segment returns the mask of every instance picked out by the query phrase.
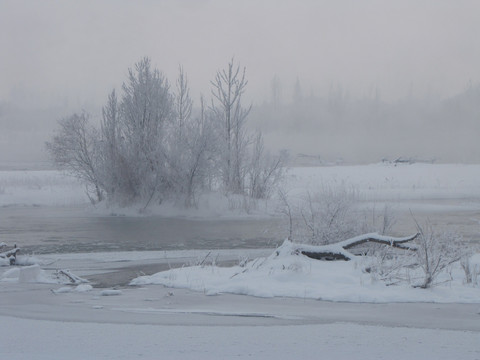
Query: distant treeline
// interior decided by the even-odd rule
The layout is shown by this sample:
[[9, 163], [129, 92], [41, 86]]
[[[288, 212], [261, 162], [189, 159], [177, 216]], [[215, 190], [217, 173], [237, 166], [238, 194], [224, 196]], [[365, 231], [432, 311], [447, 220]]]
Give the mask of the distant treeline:
[[348, 162], [375, 162], [385, 158], [409, 157], [436, 159], [441, 162], [480, 162], [480, 148], [478, 141], [480, 130], [480, 85], [469, 85], [464, 91], [455, 96], [445, 99], [433, 97], [416, 98], [412, 96], [392, 102], [386, 102], [376, 95], [368, 97], [353, 97], [347, 92], [340, 89], [332, 89], [326, 97], [303, 96], [297, 91], [291, 102], [283, 103], [274, 97], [272, 101], [263, 103], [252, 110], [251, 120], [263, 133], [268, 145], [289, 150], [293, 153], [303, 153], [333, 160], [341, 158]]

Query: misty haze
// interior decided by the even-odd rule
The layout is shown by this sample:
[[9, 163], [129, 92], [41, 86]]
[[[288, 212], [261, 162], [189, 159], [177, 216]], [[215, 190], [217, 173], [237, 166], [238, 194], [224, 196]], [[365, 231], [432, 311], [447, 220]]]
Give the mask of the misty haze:
[[480, 57], [480, 3], [473, 0], [444, 1], [324, 0], [81, 0], [0, 0], [0, 249], [0, 358], [17, 359], [227, 359], [233, 357], [267, 359], [478, 359], [480, 284]]
[[183, 66], [190, 79], [191, 94], [198, 108], [200, 95], [210, 97], [210, 83], [216, 71], [232, 57], [246, 67], [249, 83], [244, 99], [253, 105], [250, 126], [262, 128], [268, 147], [288, 149], [293, 157], [300, 153], [317, 156], [329, 162], [341, 158], [348, 163], [378, 162], [383, 158], [415, 157], [443, 162], [478, 162], [479, 152], [475, 142], [479, 113], [480, 49], [474, 35], [479, 31], [475, 3], [467, 1], [456, 3], [427, 1], [422, 3], [370, 1], [365, 4], [305, 1], [297, 3], [287, 1], [237, 2], [209, 1], [160, 1], [139, 6], [128, 2], [66, 2], [62, 4], [2, 1], [0, 16], [2, 31], [0, 42], [4, 51], [0, 64], [2, 79], [0, 86], [0, 160], [4, 162], [48, 160], [43, 144], [53, 135], [56, 121], [75, 112], [87, 110], [98, 120], [109, 92], [123, 83], [128, 68], [145, 55], [173, 84], [179, 64]]

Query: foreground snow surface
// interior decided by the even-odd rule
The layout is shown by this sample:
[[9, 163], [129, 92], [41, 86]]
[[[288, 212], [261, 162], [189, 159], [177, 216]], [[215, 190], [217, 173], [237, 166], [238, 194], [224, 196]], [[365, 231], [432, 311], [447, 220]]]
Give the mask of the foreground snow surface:
[[480, 358], [479, 337], [478, 332], [401, 328], [394, 328], [348, 324], [330, 324], [287, 326], [159, 326], [149, 325], [73, 323], [18, 319], [1, 316], [0, 321], [0, 355], [2, 359], [46, 360], [67, 359], [245, 359], [359, 359], [407, 359], [411, 360], [422, 359], [458, 359], [467, 360]]
[[[34, 258], [21, 259], [25, 264], [38, 263], [22, 267], [0, 267], [3, 279], [0, 283], [0, 359], [225, 359], [229, 358], [288, 359], [294, 358], [309, 359], [329, 358], [342, 359], [480, 359], [480, 308], [478, 304], [391, 303], [387, 304], [330, 302], [305, 299], [305, 286], [312, 286], [312, 291], [320, 286], [325, 293], [346, 294], [343, 289], [351, 287], [348, 298], [356, 300], [354, 291], [375, 291], [376, 301], [388, 298], [391, 287], [360, 284], [358, 276], [362, 272], [351, 262], [328, 263], [317, 261], [307, 266], [297, 257], [279, 256], [262, 257], [262, 250], [249, 250], [249, 254], [226, 250], [209, 256], [221, 260], [251, 256], [264, 265], [246, 272], [254, 275], [250, 285], [271, 295], [274, 288], [300, 292], [299, 298], [263, 298], [224, 294], [207, 297], [204, 283], [201, 292], [150, 285], [116, 289], [96, 289], [87, 284], [72, 286], [51, 282], [52, 270], [68, 265], [79, 275], [109, 274], [122, 266], [158, 263], [191, 263], [207, 258], [208, 252], [191, 251], [40, 255]], [[430, 291], [400, 288], [395, 294], [407, 299], [414, 294], [421, 294], [418, 301], [425, 301], [434, 296], [444, 300], [454, 295], [464, 299], [468, 289], [475, 291], [479, 301], [478, 289], [451, 285]], [[193, 281], [197, 275], [219, 282], [215, 272], [239, 270], [247, 267], [220, 268], [209, 265], [182, 268]], [[325, 278], [334, 277], [326, 286], [320, 285], [311, 277], [319, 272]], [[305, 281], [297, 290], [295, 283], [305, 276]], [[233, 279], [219, 279], [226, 285]]]

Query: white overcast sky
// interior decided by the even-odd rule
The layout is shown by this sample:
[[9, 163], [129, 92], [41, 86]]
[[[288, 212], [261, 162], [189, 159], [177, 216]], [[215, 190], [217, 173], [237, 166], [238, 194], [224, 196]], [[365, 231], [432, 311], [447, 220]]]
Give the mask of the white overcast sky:
[[302, 0], [80, 0], [30, 0], [0, 0], [0, 101], [17, 101], [23, 97], [32, 102], [49, 106], [67, 100], [72, 107], [86, 103], [102, 105], [112, 87], [119, 87], [124, 80], [128, 69], [143, 56], [149, 56], [154, 63], [173, 83], [179, 63], [183, 65], [189, 77], [194, 96], [202, 92], [209, 96], [209, 81], [218, 69], [224, 66], [232, 56], [247, 68], [250, 99], [259, 102], [269, 97], [270, 82], [274, 75], [279, 75], [286, 94], [298, 76], [305, 92], [313, 91], [319, 95], [326, 93], [331, 84], [339, 85], [355, 94], [367, 94], [375, 87], [379, 88], [383, 99], [393, 99], [404, 96], [411, 90], [419, 97], [428, 91], [447, 96], [464, 89], [469, 81], [476, 83], [480, 80], [480, 0], [452, 0], [351, 0], [314, 1]]

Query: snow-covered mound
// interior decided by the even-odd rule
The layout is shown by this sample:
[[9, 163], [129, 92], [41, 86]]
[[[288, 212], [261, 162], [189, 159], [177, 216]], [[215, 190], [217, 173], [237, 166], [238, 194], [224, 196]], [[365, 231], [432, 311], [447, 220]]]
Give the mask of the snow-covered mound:
[[[36, 259], [33, 257], [27, 257], [23, 256], [21, 259], [21, 264], [25, 265], [30, 264], [26, 266], [5, 267], [3, 272], [0, 270], [0, 283], [35, 283], [54, 284], [87, 285], [88, 281], [77, 276], [68, 270], [64, 270], [48, 271], [43, 269], [39, 263], [35, 263], [31, 266], [31, 262]], [[79, 287], [76, 291], [84, 291], [85, 287]]]
[[[480, 302], [480, 286], [464, 285], [464, 275], [459, 264], [455, 264], [440, 282], [444, 282], [431, 289], [417, 289], [406, 283], [393, 286], [379, 280], [364, 270], [366, 258], [361, 258], [351, 261], [319, 261], [298, 253], [296, 244], [286, 241], [271, 256], [263, 258], [259, 258], [242, 265], [231, 267], [201, 266], [185, 267], [162, 272], [149, 276], [138, 277], [132, 281], [130, 285], [160, 284], [169, 287], [186, 288], [212, 295], [223, 293], [250, 295], [260, 297], [291, 297], [353, 302], [445, 302], [476, 303]], [[470, 260], [480, 263], [480, 256], [477, 255]]]
[[56, 284], [60, 282], [55, 279], [46, 272], [38, 265], [30, 265], [32, 266], [18, 267], [13, 267], [1, 274], [0, 275], [0, 282], [19, 283], [54, 283]]

